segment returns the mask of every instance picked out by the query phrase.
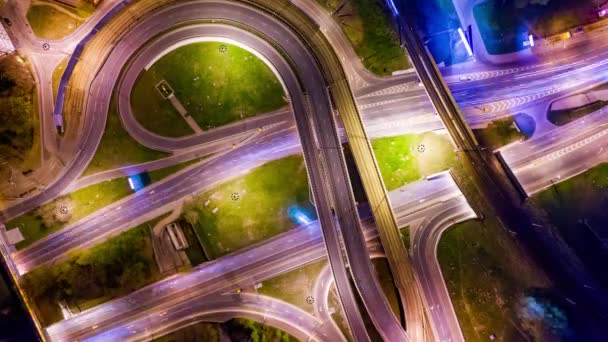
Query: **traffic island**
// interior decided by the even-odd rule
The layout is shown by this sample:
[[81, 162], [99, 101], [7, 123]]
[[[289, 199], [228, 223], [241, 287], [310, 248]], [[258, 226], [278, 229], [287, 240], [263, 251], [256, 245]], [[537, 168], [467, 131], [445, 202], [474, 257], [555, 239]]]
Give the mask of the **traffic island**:
[[482, 147], [494, 150], [517, 141], [522, 141], [526, 139], [517, 126], [513, 118], [508, 118], [496, 120], [490, 123], [487, 127], [474, 129], [473, 132], [479, 143]]
[[[120, 177], [95, 184], [75, 191], [60, 197], [6, 223], [7, 230], [18, 228], [25, 239], [14, 246], [18, 250], [23, 249], [35, 242], [93, 213], [98, 210], [124, 198], [132, 194], [139, 188], [135, 188], [134, 180], [129, 181], [129, 177]], [[159, 181], [194, 163], [190, 161], [145, 173], [150, 182]]]
[[[246, 50], [236, 46], [217, 42], [201, 42], [182, 46], [166, 54], [139, 75], [131, 94], [131, 108], [136, 119], [146, 129], [161, 136], [172, 137], [183, 137], [197, 132], [196, 126], [205, 131], [260, 114], [271, 112], [283, 107], [287, 104], [283, 87], [271, 69], [261, 60]], [[190, 126], [187, 120], [192, 120]]]
[[315, 302], [326, 300], [325, 298], [315, 298], [313, 287], [323, 268], [327, 265], [327, 261], [324, 260], [310, 264], [280, 275], [262, 282], [257, 290], [259, 294], [269, 296], [292, 304], [310, 313], [314, 313]]
[[185, 204], [183, 218], [194, 227], [210, 259], [214, 259], [260, 242], [275, 236], [297, 226], [309, 223], [315, 219], [315, 211], [309, 200], [308, 178], [302, 155], [295, 155], [289, 157], [269, 162], [252, 170], [244, 176], [220, 185], [209, 191], [193, 196], [192, 200]]
[[547, 115], [547, 119], [552, 123], [558, 126], [562, 126], [593, 113], [604, 113], [599, 111], [608, 105], [608, 84], [603, 84], [603, 85], [596, 87], [584, 92], [559, 99], [551, 103]]
[[58, 40], [62, 39], [74, 32], [89, 17], [93, 14], [95, 7], [91, 4], [85, 1], [80, 1], [76, 7], [68, 6], [56, 1], [38, 0], [34, 0], [30, 6], [27, 13], [27, 19], [35, 35], [40, 39]]
[[405, 185], [423, 178], [423, 177], [449, 169], [455, 165], [456, 158], [454, 148], [447, 135], [441, 135], [429, 132], [421, 134], [409, 134], [375, 139], [371, 141], [374, 153], [387, 191], [395, 190]]

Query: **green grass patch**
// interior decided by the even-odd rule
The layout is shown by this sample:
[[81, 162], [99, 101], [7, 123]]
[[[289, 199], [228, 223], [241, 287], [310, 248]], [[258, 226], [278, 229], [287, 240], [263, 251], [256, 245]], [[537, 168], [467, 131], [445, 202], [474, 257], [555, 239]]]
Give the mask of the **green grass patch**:
[[550, 122], [558, 126], [562, 126], [588, 115], [608, 105], [608, 101], [599, 100], [579, 107], [559, 110], [549, 110], [547, 117]]
[[143, 163], [163, 158], [170, 155], [167, 153], [150, 149], [140, 144], [132, 138], [122, 126], [116, 104], [112, 101], [108, 115], [105, 130], [96, 152], [87, 168], [83, 174], [83, 176], [130, 165]]
[[[15, 245], [18, 250], [22, 249], [43, 238], [93, 213], [98, 210], [115, 202], [133, 193], [128, 184], [127, 177], [121, 177], [92, 185], [78, 190], [56, 199], [32, 211], [10, 221], [6, 225], [8, 229], [19, 228], [25, 240]], [[153, 182], [158, 181], [190, 165], [195, 161], [190, 161], [165, 168], [149, 172], [150, 178]], [[62, 206], [68, 207], [69, 212], [65, 215], [61, 211]]]
[[[12, 220], [6, 224], [10, 228], [18, 227], [23, 235], [25, 240], [15, 245], [18, 250], [24, 248], [36, 241], [104, 207], [129, 195], [133, 192], [129, 187], [126, 177], [123, 177], [99, 183], [76, 191], [52, 201], [29, 213]], [[67, 207], [69, 212], [65, 215], [60, 212], [61, 207]]]
[[487, 220], [483, 221], [468, 221], [454, 226], [441, 237], [438, 247], [438, 258], [449, 293], [464, 336], [466, 341], [487, 341], [493, 333], [499, 341], [515, 341], [532, 340], [531, 336], [538, 336], [538, 326], [521, 320], [521, 302], [529, 290], [547, 287], [545, 277], [536, 270], [522, 253], [520, 248], [495, 221]]
[[[24, 172], [34, 169], [40, 164], [40, 142], [38, 108], [35, 80], [32, 74], [29, 63], [24, 58], [13, 55], [0, 57], [0, 155], [3, 162], [8, 162], [14, 169]], [[7, 167], [0, 165], [0, 169]]]
[[401, 308], [398, 290], [395, 286], [394, 279], [391, 272], [390, 267], [386, 258], [376, 258], [372, 260], [373, 266], [381, 286], [388, 302], [389, 303], [394, 314], [401, 323], [403, 320], [403, 314]]
[[62, 301], [72, 308], [81, 310], [129, 293], [160, 279], [160, 275], [154, 258], [149, 225], [145, 223], [106, 241], [86, 251], [77, 251], [72, 253], [66, 261], [50, 266], [44, 266], [36, 269], [26, 274], [23, 279], [23, 286], [30, 299], [36, 304], [36, 311], [45, 327], [57, 321], [58, 302]]
[[49, 5], [31, 5], [27, 13], [27, 19], [35, 35], [39, 38], [53, 40], [59, 40], [64, 38], [73, 32], [84, 22], [83, 18], [74, 15], [70, 15], [61, 10]]
[[[310, 304], [306, 302], [307, 296], [313, 296], [313, 288], [315, 283], [318, 278], [320, 273], [327, 263], [326, 260], [307, 265], [264, 281], [258, 291], [260, 294], [269, 296], [292, 304], [310, 313], [314, 313], [314, 303]], [[324, 298], [312, 298], [316, 301], [324, 300]]]
[[382, 76], [389, 75], [395, 71], [402, 70], [410, 67], [405, 51], [400, 46], [399, 37], [392, 26], [389, 13], [381, 1], [371, 0], [347, 0], [343, 1], [333, 0], [316, 0], [322, 6], [333, 12], [333, 17], [339, 24], [366, 68], [374, 74]]
[[194, 133], [168, 100], [164, 99], [155, 87], [160, 81], [165, 80], [175, 92], [175, 96], [183, 105], [189, 114], [203, 130], [228, 124], [246, 118], [278, 109], [286, 105], [284, 91], [278, 79], [266, 64], [249, 52], [236, 46], [212, 42], [205, 42], [186, 45], [171, 52], [156, 62], [151, 68], [140, 75], [132, 91], [131, 102], [134, 114], [141, 125], [152, 132], [165, 136], [176, 137], [188, 135]]
[[[240, 178], [225, 183], [208, 192], [196, 196], [184, 209], [184, 218], [194, 226], [203, 243], [209, 258], [213, 259], [270, 238], [288, 230], [297, 225], [289, 216], [289, 208], [298, 207], [308, 212], [311, 219], [316, 214], [309, 201], [309, 190], [306, 170], [302, 155], [296, 155], [266, 163]], [[217, 213], [212, 212], [217, 207]]]
[[59, 63], [53, 72], [52, 79], [53, 95], [56, 99], [58, 93], [59, 85], [61, 78], [69, 60], [69, 57], [66, 57]]
[[606, 210], [608, 206], [608, 162], [592, 168], [577, 176], [556, 184], [531, 198], [533, 204], [546, 212], [549, 220], [556, 228], [565, 241], [572, 247], [598, 279], [608, 284], [608, 276], [605, 271], [605, 254], [603, 257], [598, 237], [608, 237], [608, 214]]
[[518, 140], [524, 140], [525, 136], [516, 128], [513, 118], [509, 118], [496, 120], [483, 129], [474, 129], [473, 131], [480, 145], [489, 149], [494, 150], [501, 147]]
[[372, 140], [372, 145], [382, 176], [383, 180], [388, 191], [396, 189], [404, 185], [418, 180], [426, 176], [451, 168], [455, 162], [455, 156], [454, 149], [448, 137], [443, 135], [439, 135], [434, 133], [424, 133], [422, 134], [409, 134], [392, 137], [379, 138]]

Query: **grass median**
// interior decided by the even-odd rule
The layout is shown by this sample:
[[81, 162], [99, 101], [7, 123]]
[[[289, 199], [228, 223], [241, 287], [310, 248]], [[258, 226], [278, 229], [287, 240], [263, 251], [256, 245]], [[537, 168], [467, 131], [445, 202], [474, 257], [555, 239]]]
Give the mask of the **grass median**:
[[[102, 182], [78, 190], [58, 198], [34, 210], [12, 220], [6, 224], [7, 229], [19, 228], [25, 239], [14, 246], [19, 250], [25, 248], [35, 242], [93, 213], [98, 210], [132, 194], [127, 177], [122, 177]], [[152, 182], [158, 181], [190, 165], [195, 161], [187, 162], [148, 172]], [[61, 213], [62, 207], [68, 208], [68, 213]]]
[[394, 71], [402, 70], [410, 67], [405, 51], [401, 48], [398, 36], [391, 24], [389, 11], [384, 6], [381, 1], [369, 0], [348, 0], [344, 1], [332, 0], [317, 0], [318, 3], [330, 11], [340, 26], [364, 65], [368, 70], [377, 75], [382, 76], [390, 75]]
[[303, 223], [297, 221], [295, 213], [307, 216], [310, 220], [314, 219], [315, 212], [309, 200], [308, 178], [302, 155], [296, 155], [269, 162], [252, 170], [242, 177], [222, 184], [212, 190], [195, 196], [184, 208], [184, 218], [195, 228], [209, 258], [214, 259], [275, 236]]
[[433, 133], [424, 133], [422, 134], [409, 134], [392, 137], [388, 137], [375, 139], [371, 142], [377, 162], [386, 188], [390, 191], [420, 179], [426, 176], [451, 168], [455, 162], [455, 155], [454, 148], [447, 136]]
[[552, 123], [558, 126], [562, 126], [595, 112], [608, 105], [608, 101], [598, 100], [582, 106], [567, 109], [557, 110], [550, 110], [546, 118]]
[[[562, 126], [600, 110], [608, 105], [608, 83], [604, 83], [580, 93], [555, 101], [550, 106], [547, 115], [547, 119], [552, 123], [558, 126]], [[553, 109], [558, 102], [564, 102], [564, 101], [570, 105], [564, 106], [560, 109]]]
[[156, 87], [163, 80], [167, 82], [187, 112], [203, 130], [221, 126], [260, 114], [278, 109], [286, 105], [285, 96], [281, 83], [266, 64], [251, 53], [237, 46], [214, 42], [201, 42], [180, 47], [164, 56], [140, 75], [132, 91], [131, 104], [134, 115], [141, 125], [150, 131], [163, 136], [178, 137], [194, 134], [192, 130], [169, 101], [163, 97]]

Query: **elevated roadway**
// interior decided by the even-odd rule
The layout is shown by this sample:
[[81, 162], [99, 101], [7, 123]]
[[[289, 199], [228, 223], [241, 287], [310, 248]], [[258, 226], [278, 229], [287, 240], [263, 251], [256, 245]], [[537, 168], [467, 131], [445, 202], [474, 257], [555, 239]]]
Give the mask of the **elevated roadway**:
[[519, 234], [520, 239], [541, 264], [568, 297], [575, 299], [598, 317], [602, 315], [608, 302], [606, 294], [594, 292], [584, 286], [589, 282], [596, 284], [592, 277], [583, 269], [578, 268], [563, 257], [558, 245], [543, 231], [536, 229], [540, 224], [533, 219], [529, 209], [521, 205], [516, 196], [517, 190], [514, 184], [508, 181], [500, 166], [491, 156], [485, 155], [480, 149], [471, 131], [459, 110], [430, 55], [421, 42], [412, 24], [416, 19], [403, 8], [404, 13], [397, 13], [401, 35], [410, 56], [434, 106], [458, 148], [462, 153], [464, 163], [474, 184], [485, 200], [493, 207], [501, 222], [506, 228]]
[[[136, 322], [147, 322], [148, 318], [154, 319], [164, 311], [173, 312], [199, 298], [208, 298], [215, 294], [227, 293], [239, 288], [245, 288], [288, 271], [325, 258], [327, 254], [324, 246], [323, 237], [318, 220], [310, 224], [293, 229], [281, 235], [251, 247], [198, 266], [192, 272], [179, 274], [161, 281], [125, 296], [100, 305], [49, 327], [48, 332], [52, 339], [62, 341], [97, 336], [106, 332], [116, 330], [123, 331]], [[394, 204], [404, 211], [401, 216], [410, 216], [406, 223], [413, 225], [426, 217], [430, 218], [436, 216], [443, 211], [444, 195], [458, 191], [453, 182], [441, 177], [441, 179], [422, 181], [416, 184], [417, 192], [429, 196], [430, 200], [420, 202], [416, 207], [398, 202]], [[366, 241], [371, 242], [379, 236], [370, 221], [362, 221]], [[151, 329], [155, 325], [137, 324], [141, 327], [145, 326]], [[415, 198], [409, 202], [419, 202]]]
[[[261, 29], [269, 30], [265, 27], [262, 27], [263, 23], [277, 29], [274, 33], [277, 41], [283, 40], [282, 46], [286, 49], [300, 49], [300, 52], [291, 55], [300, 58], [306, 58], [302, 61], [295, 64], [302, 68], [311, 68], [310, 70], [304, 71], [299, 70], [299, 75], [306, 75], [307, 88], [309, 89], [306, 93], [313, 95], [316, 100], [314, 104], [315, 115], [321, 120], [327, 120], [329, 100], [324, 102], [320, 99], [327, 99], [327, 95], [318, 85], [323, 83], [323, 80], [315, 68], [316, 64], [314, 60], [306, 51], [305, 47], [298, 45], [299, 37], [295, 36], [284, 29], [281, 24], [270, 20], [267, 16], [251, 11], [245, 11], [247, 7], [233, 3], [228, 4], [223, 2], [212, 3], [202, 2], [189, 2], [178, 4], [182, 8], [181, 17], [177, 15], [177, 12], [171, 12], [176, 15], [172, 17], [164, 16], [164, 21], [157, 21], [158, 25], [169, 25], [174, 22], [181, 20], [193, 18], [225, 18], [231, 14], [235, 17], [229, 18], [241, 22], [252, 23], [255, 25], [260, 25]], [[353, 329], [354, 334], [361, 340], [365, 339], [365, 333], [362, 322], [358, 316], [354, 298], [352, 296], [352, 291], [345, 270], [344, 264], [340, 265], [339, 263], [343, 263], [342, 252], [336, 233], [338, 233], [334, 225], [334, 219], [329, 211], [330, 205], [329, 200], [322, 198], [317, 198], [331, 191], [316, 191], [315, 189], [321, 189], [329, 185], [326, 176], [324, 181], [320, 168], [320, 161], [317, 155], [318, 151], [314, 146], [312, 140], [306, 137], [313, 133], [313, 129], [305, 112], [305, 103], [299, 98], [297, 99], [292, 99], [292, 106], [295, 108], [296, 118], [300, 127], [300, 135], [303, 136], [305, 157], [306, 157], [309, 170], [310, 179], [314, 190], [317, 203], [324, 203], [320, 206], [319, 215], [324, 227], [330, 227], [327, 231], [335, 233], [328, 235], [329, 244], [332, 246], [329, 248], [330, 254], [335, 252], [335, 257], [329, 259], [335, 260], [339, 265], [335, 268], [335, 272], [341, 272], [340, 276], [335, 275], [341, 297], [347, 296], [351, 292], [350, 299], [346, 301], [343, 299], [349, 321], [353, 322], [359, 320], [358, 329], [355, 325]], [[111, 66], [122, 65], [111, 60], [123, 57], [130, 51], [127, 47], [125, 40], [121, 39], [117, 43], [115, 48], [104, 53], [95, 53], [102, 57], [107, 56], [107, 60], [101, 63], [102, 66]], [[162, 5], [157, 3], [153, 4], [142, 2], [135, 4], [144, 11], [139, 11], [135, 8], [131, 8], [123, 17], [119, 15], [116, 20], [108, 24], [110, 28], [128, 25], [128, 20], [132, 18], [133, 11], [142, 14], [154, 7]], [[109, 99], [109, 91], [105, 94], [91, 98], [100, 99], [86, 106], [86, 110], [99, 111], [105, 114], [100, 115], [101, 119], [98, 123], [105, 124], [105, 115]], [[86, 149], [87, 153], [94, 150], [99, 140], [94, 138], [100, 137], [102, 130], [89, 119], [84, 121], [91, 133], [88, 139], [84, 140], [84, 144], [89, 144]], [[344, 180], [347, 179], [344, 171], [341, 174], [330, 178], [333, 182], [342, 180], [341, 186], [339, 183], [334, 189], [341, 188], [343, 192], [341, 196], [351, 196], [351, 201], [340, 201], [341, 206], [348, 205], [348, 203], [353, 203], [351, 190], [344, 187], [348, 185]], [[100, 33], [96, 37], [87, 47], [87, 50], [94, 51], [97, 49], [104, 51], [105, 39], [113, 40], [116, 38], [111, 36], [106, 36]], [[93, 68], [93, 75], [100, 75], [91, 81], [98, 82], [112, 84], [110, 73], [102, 73], [89, 63], [81, 65], [82, 68]], [[326, 127], [330, 130], [324, 133], [328, 135], [320, 138], [325, 140], [329, 143], [339, 141], [336, 137], [335, 127], [330, 123], [334, 120], [329, 116], [330, 121]], [[300, 94], [304, 93], [300, 87], [300, 83], [292, 77], [289, 89], [291, 94]], [[65, 107], [67, 111], [79, 110], [75, 107], [78, 103], [78, 99], [85, 99], [76, 93], [72, 100], [72, 104]], [[69, 91], [80, 91], [80, 95], [83, 95], [82, 89], [88, 89], [86, 78], [73, 80], [73, 82], [83, 82], [83, 88], [71, 87]], [[349, 209], [340, 208], [338, 217], [342, 218], [346, 213], [353, 216], [353, 212]], [[111, 86], [98, 86], [94, 84], [89, 88], [98, 90], [105, 89], [111, 89]], [[86, 165], [91, 155], [81, 159], [82, 165]], [[68, 169], [68, 171], [77, 174], [81, 171], [73, 167]], [[291, 70], [282, 71], [284, 78], [291, 74]], [[375, 296], [373, 305], [377, 306], [383, 303], [377, 301], [378, 296]], [[387, 321], [381, 329], [386, 329], [391, 326]], [[79, 75], [88, 75], [84, 70], [80, 70]], [[331, 158], [341, 157], [341, 151], [336, 155]], [[281, 38], [277, 32], [281, 32], [285, 36]], [[87, 132], [87, 127], [86, 125], [83, 132]], [[255, 17], [255, 20], [251, 20], [250, 16]], [[343, 163], [342, 158], [338, 162]], [[333, 166], [337, 166], [335, 160]], [[84, 116], [89, 117], [90, 113]], [[338, 167], [333, 170], [340, 170]], [[388, 304], [383, 306], [388, 308]], [[394, 318], [391, 313], [390, 318]], [[369, 299], [365, 302], [370, 303]], [[375, 316], [381, 316], [381, 313]]]

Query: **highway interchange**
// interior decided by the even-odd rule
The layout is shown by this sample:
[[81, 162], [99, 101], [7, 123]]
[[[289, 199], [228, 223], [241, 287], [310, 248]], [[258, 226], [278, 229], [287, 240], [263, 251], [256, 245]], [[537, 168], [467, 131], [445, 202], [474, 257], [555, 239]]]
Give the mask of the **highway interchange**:
[[[149, 327], [168, 332], [199, 318], [244, 316], [259, 320], [259, 308], [267, 308], [268, 322], [297, 336], [326, 341], [338, 333], [333, 325], [319, 326], [319, 319], [284, 303], [248, 294], [211, 297], [256, 283], [322, 258], [328, 258], [351, 329], [358, 340], [369, 340], [354, 300], [357, 290], [382, 337], [388, 340], [405, 340], [409, 338], [388, 307], [381, 292], [371, 269], [365, 239], [375, 238], [371, 224], [361, 226], [339, 146], [348, 137], [330, 113], [334, 112], [324, 86], [324, 77], [298, 34], [252, 5], [218, 1], [192, 1], [151, 10], [128, 29], [93, 67], [97, 71], [81, 82], [89, 83], [82, 132], [67, 136], [64, 143], [57, 143], [54, 125], [43, 119], [44, 145], [49, 154], [56, 152], [66, 164], [44, 190], [2, 211], [5, 221], [75, 188], [75, 181], [91, 160], [102, 135], [114, 85], [118, 83], [121, 105], [120, 116], [128, 132], [144, 146], [177, 153], [159, 167], [213, 153], [217, 156], [191, 166], [137, 194], [128, 197], [12, 255], [12, 264], [20, 274], [65, 255], [71, 248], [86, 248], [168, 211], [173, 202], [189, 194], [199, 192], [243, 174], [265, 162], [303, 151], [317, 205], [320, 222], [293, 230], [277, 238], [197, 268], [191, 273], [170, 278], [122, 298], [109, 302], [46, 329], [52, 340], [118, 337], [144, 339], [157, 333]], [[185, 139], [166, 139], [143, 130], [129, 114], [128, 97], [132, 83], [145, 62], [180, 40], [206, 36], [229, 38], [249, 46], [267, 58], [283, 82], [290, 97], [291, 108]], [[398, 227], [413, 226], [411, 260], [420, 284], [411, 286], [420, 289], [432, 333], [427, 339], [463, 340], [434, 252], [442, 232], [455, 223], [475, 216], [449, 175], [443, 174], [434, 180], [422, 181], [387, 194]], [[495, 118], [536, 107], [581, 87], [605, 82], [604, 46], [594, 44], [581, 65], [573, 65], [567, 52], [548, 63], [503, 74], [495, 73], [467, 83], [447, 76], [449, 88], [473, 126], [483, 125]], [[382, 80], [367, 73], [332, 19], [310, 0], [293, 2], [307, 13], [314, 13], [345, 68], [368, 138], [444, 129], [414, 71]], [[606, 159], [606, 114], [602, 111], [560, 129], [541, 124], [533, 138], [501, 150], [503, 155], [528, 193], [538, 192], [558, 179], [569, 178]], [[68, 51], [116, 1], [106, 0], [95, 16], [66, 41], [52, 44]], [[41, 42], [24, 39], [20, 41], [27, 54], [43, 56], [36, 46]], [[44, 114], [52, 107], [52, 97], [43, 85], [40, 92]], [[291, 65], [266, 39], [270, 37], [293, 60]], [[36, 69], [38, 78], [49, 80], [53, 69]], [[91, 182], [118, 176], [123, 170], [94, 178]], [[477, 113], [475, 107], [490, 105], [490, 114]], [[202, 22], [174, 28], [177, 24], [194, 19]], [[127, 72], [117, 73], [114, 66], [128, 64]], [[350, 286], [347, 259], [357, 288]], [[516, 82], [525, 82], [526, 87], [505, 87]], [[212, 24], [204, 20], [220, 18], [224, 22]], [[345, 249], [340, 242], [346, 229]], [[407, 327], [414, 329], [424, 323], [418, 322]], [[232, 151], [229, 147], [235, 142], [240, 146]], [[279, 311], [291, 313], [288, 320]], [[32, 65], [45, 65], [33, 59]]]

